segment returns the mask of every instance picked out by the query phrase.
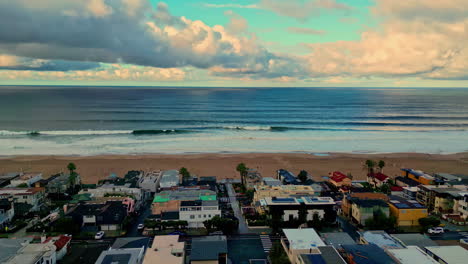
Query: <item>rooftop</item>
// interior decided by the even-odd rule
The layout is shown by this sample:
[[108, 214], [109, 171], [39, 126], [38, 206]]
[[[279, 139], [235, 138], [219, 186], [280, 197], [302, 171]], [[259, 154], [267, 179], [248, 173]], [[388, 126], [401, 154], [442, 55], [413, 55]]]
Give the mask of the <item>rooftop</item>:
[[346, 264], [346, 263], [333, 246], [323, 246], [323, 247], [319, 247], [320, 253], [321, 254], [301, 254], [301, 258], [302, 258], [304, 264]]
[[264, 177], [263, 180], [264, 184], [268, 186], [278, 186], [282, 185], [281, 181], [278, 180], [271, 177]]
[[410, 178], [399, 176], [400, 177], [396, 177], [395, 180], [398, 181], [402, 182], [408, 185], [409, 186], [414, 187], [420, 185], [420, 183]]
[[432, 254], [438, 257], [447, 263], [454, 264], [464, 264], [467, 262], [468, 256], [468, 251], [462, 247], [460, 246], [431, 246], [425, 248], [427, 253], [430, 255]]
[[300, 229], [283, 229], [284, 234], [289, 242], [290, 248], [299, 250], [300, 249], [306, 249], [315, 248], [321, 246], [326, 246], [325, 244], [317, 233], [314, 228], [304, 228]]
[[163, 172], [161, 177], [160, 184], [167, 184], [176, 183], [176, 186], [179, 182], [179, 171], [175, 170], [168, 170]]
[[330, 179], [336, 182], [340, 182], [347, 178], [348, 178], [345, 174], [339, 171], [335, 171], [331, 173], [330, 174]]
[[97, 258], [96, 264], [127, 264], [140, 263], [136, 260], [143, 254], [144, 249], [143, 248], [121, 249], [114, 249], [110, 249], [102, 252], [98, 259]]
[[408, 200], [402, 197], [393, 195], [388, 198], [390, 198], [389, 203], [399, 209], [425, 209], [427, 208], [415, 200]]
[[143, 264], [163, 263], [166, 264], [182, 264], [184, 261], [184, 252], [185, 242], [179, 242], [179, 235], [165, 235], [163, 236], [155, 236], [153, 242], [152, 247], [149, 249], [147, 251], [144, 258]]
[[210, 260], [217, 260], [220, 254], [227, 254], [228, 250], [227, 245], [227, 240], [225, 236], [207, 236], [203, 237], [196, 237], [192, 238], [192, 249], [190, 259], [195, 261]]
[[375, 206], [382, 207], [388, 207], [388, 205], [385, 201], [376, 199], [353, 199], [353, 203], [360, 207], [370, 208], [371, 207], [377, 207]]
[[331, 245], [336, 247], [349, 244], [350, 245], [357, 244], [354, 240], [348, 233], [344, 232], [333, 232], [329, 233], [321, 233], [321, 236], [327, 245]]
[[0, 195], [33, 195], [39, 192], [43, 192], [44, 190], [44, 188], [2, 188], [4, 189], [0, 189]]
[[367, 245], [344, 245], [342, 246], [346, 253], [351, 254], [353, 258], [354, 263], [359, 264], [395, 264], [395, 261], [391, 257], [387, 255], [384, 250], [373, 244]]
[[408, 246], [407, 248], [395, 249], [388, 249], [387, 252], [400, 263], [403, 264], [415, 264], [413, 263], [435, 264], [440, 263], [436, 261], [417, 246]]
[[401, 170], [413, 175], [417, 177], [421, 177], [425, 178], [429, 180], [434, 180], [434, 177], [419, 170], [409, 169], [402, 168]]
[[153, 200], [153, 203], [162, 203], [167, 202], [171, 200], [185, 201], [202, 200], [217, 200], [216, 192], [206, 189], [177, 189], [179, 190], [163, 191], [156, 194]]
[[399, 243], [399, 242], [384, 231], [366, 231], [361, 234], [362, 238], [370, 244], [373, 244], [383, 249], [398, 248], [404, 248], [404, 246]]
[[373, 177], [379, 180], [380, 181], [384, 181], [388, 179], [389, 177], [386, 175], [382, 173], [378, 172], [378, 173], [369, 174], [366, 176], [371, 177]]
[[289, 171], [282, 169], [281, 169], [277, 171], [280, 177], [284, 178], [285, 183], [296, 184], [298, 181], [296, 177], [296, 176]]
[[2, 238], [4, 239], [0, 239], [0, 249], [1, 247], [0, 254], [0, 263], [4, 263], [9, 259], [15, 256], [20, 249], [25, 245], [31, 242], [33, 238], [16, 239], [12, 239]]
[[148, 248], [150, 238], [148, 237], [118, 237], [112, 245], [112, 248], [116, 249], [123, 248], [142, 248], [140, 247]]
[[392, 234], [391, 236], [393, 237], [403, 245], [406, 246], [417, 246], [421, 248], [423, 248], [429, 246], [437, 246], [437, 243], [435, 242], [431, 239], [424, 235], [417, 233], [410, 233], [406, 234]]
[[388, 196], [382, 193], [363, 192], [359, 193], [352, 193], [347, 196], [348, 199], [352, 198], [365, 199], [379, 199], [383, 200], [388, 201]]

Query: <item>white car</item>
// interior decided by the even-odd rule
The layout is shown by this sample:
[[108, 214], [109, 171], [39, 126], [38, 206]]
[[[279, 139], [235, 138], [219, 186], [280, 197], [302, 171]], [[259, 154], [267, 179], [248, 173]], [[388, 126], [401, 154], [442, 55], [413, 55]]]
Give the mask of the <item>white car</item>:
[[139, 224], [137, 227], [138, 230], [143, 230], [145, 226], [143, 225], [145, 224]]
[[98, 231], [100, 232], [96, 233], [95, 238], [97, 240], [99, 240], [103, 238], [105, 233], [102, 231]]
[[434, 227], [430, 228], [426, 231], [430, 234], [440, 234], [444, 233], [444, 229], [441, 227]]

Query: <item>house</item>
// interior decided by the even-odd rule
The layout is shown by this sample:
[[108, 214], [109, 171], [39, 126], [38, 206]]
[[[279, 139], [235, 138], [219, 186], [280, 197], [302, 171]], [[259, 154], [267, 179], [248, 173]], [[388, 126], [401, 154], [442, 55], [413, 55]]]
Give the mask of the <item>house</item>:
[[180, 182], [179, 171], [177, 170], [167, 170], [162, 173], [159, 185], [159, 188], [164, 189], [164, 188], [168, 188], [176, 186], [178, 186]]
[[388, 176], [382, 173], [378, 172], [379, 173], [369, 173], [367, 176], [367, 182], [371, 185], [375, 187], [380, 187], [388, 182], [389, 178]]
[[411, 264], [418, 263], [431, 264], [435, 264], [439, 263], [417, 246], [408, 246], [407, 248], [393, 249], [387, 249], [387, 253], [398, 263], [401, 264]]
[[262, 177], [260, 173], [255, 169], [248, 169], [247, 172], [246, 176], [244, 177], [246, 186], [249, 189], [251, 189], [255, 187], [253, 186], [260, 185], [262, 181]]
[[341, 245], [353, 245], [357, 243], [355, 241], [348, 233], [344, 232], [331, 232], [329, 233], [321, 233], [321, 237], [324, 242], [328, 245], [333, 246], [338, 249], [339, 248], [341, 248]]
[[24, 237], [26, 238], [16, 239], [12, 239], [4, 238], [0, 239], [0, 263], [4, 263], [15, 256], [16, 256], [18, 251], [29, 243], [34, 239], [30, 237]]
[[293, 264], [297, 263], [298, 256], [302, 254], [320, 254], [319, 247], [327, 246], [325, 244], [317, 233], [314, 228], [303, 228], [301, 229], [283, 229], [285, 236], [281, 238], [281, 243], [289, 259]]
[[41, 182], [43, 182], [42, 186], [35, 186], [38, 187], [45, 187], [46, 189], [46, 193], [49, 194], [59, 194], [64, 193], [69, 191], [75, 187], [75, 185], [79, 185], [81, 183], [81, 179], [79, 174], [76, 174], [73, 184], [70, 180], [70, 174], [68, 173], [61, 173], [56, 175], [50, 177], [50, 178], [42, 180], [36, 183], [37, 185]]
[[145, 247], [139, 248], [133, 248], [117, 249], [111, 248], [108, 250], [102, 252], [99, 257], [95, 263], [98, 264], [139, 264], [143, 262]]
[[190, 258], [190, 264], [228, 264], [228, 253], [227, 240], [225, 236], [206, 236], [204, 237], [196, 237], [192, 238], [192, 246]]
[[172, 211], [179, 211], [181, 201], [194, 201], [198, 200], [207, 201], [212, 201], [217, 200], [217, 193], [207, 188], [209, 187], [194, 186], [192, 187], [179, 187], [157, 193], [155, 195], [151, 206], [152, 210], [152, 214], [156, 215], [165, 212]]
[[400, 176], [395, 178], [395, 184], [402, 187], [415, 187], [421, 184], [421, 183], [410, 178], [406, 177], [405, 177]]
[[315, 214], [321, 219], [324, 219], [329, 222], [334, 222], [336, 218], [336, 212], [334, 209], [336, 202], [330, 197], [318, 197], [306, 196], [304, 197], [295, 198], [271, 197], [267, 197], [261, 200], [260, 203], [264, 211], [270, 215], [282, 216], [281, 217], [283, 221], [290, 221], [294, 219], [299, 219], [300, 211], [303, 209], [307, 211], [306, 220], [312, 220]]
[[428, 216], [428, 211], [426, 207], [422, 205], [418, 202], [414, 200], [408, 200], [404, 198], [397, 196], [390, 196], [389, 204], [390, 214], [397, 218], [397, 226], [402, 227], [419, 226], [419, 219], [423, 218]]
[[264, 177], [262, 180], [262, 185], [269, 186], [278, 186], [282, 185], [282, 182], [280, 180], [272, 178], [273, 177]]
[[424, 235], [417, 233], [409, 233], [405, 234], [392, 234], [391, 236], [396, 239], [399, 243], [407, 247], [410, 246], [416, 246], [420, 248], [423, 248], [429, 246], [436, 246], [438, 245], [435, 241]]
[[402, 196], [403, 197], [407, 199], [416, 200], [416, 196], [418, 191], [418, 188], [416, 187], [403, 187], [403, 191]]
[[20, 177], [20, 173], [12, 172], [14, 173], [10, 173], [2, 174], [0, 176], [0, 188], [3, 188], [8, 186], [11, 185], [11, 181], [19, 177]]
[[320, 246], [318, 248], [320, 252], [319, 254], [299, 254], [295, 263], [302, 264], [347, 264], [344, 260], [333, 246]]
[[137, 186], [143, 190], [147, 192], [154, 193], [158, 190], [160, 181], [162, 176], [162, 172], [160, 171], [150, 171], [152, 172], [145, 173], [138, 181]]
[[368, 219], [373, 219], [375, 214], [380, 211], [387, 217], [389, 217], [390, 213], [388, 204], [384, 201], [379, 199], [375, 200], [371, 199], [355, 199], [352, 204], [351, 211], [351, 220], [356, 223], [360, 225], [365, 226]]
[[462, 199], [460, 193], [468, 192], [468, 186], [454, 186], [442, 185], [438, 186], [432, 185], [418, 185], [418, 191], [416, 195], [416, 200], [427, 207], [430, 212], [434, 211], [440, 213], [453, 213], [455, 200]]
[[396, 249], [405, 248], [402, 244], [387, 233], [384, 231], [367, 231], [360, 233], [360, 241], [358, 241], [362, 244], [372, 244], [377, 246], [385, 250], [388, 249]]
[[294, 184], [299, 184], [299, 182], [295, 175], [291, 172], [283, 169], [281, 169], [277, 171], [277, 179], [281, 181], [282, 183], [287, 184], [291, 184], [296, 185]]
[[338, 171], [333, 171], [335, 172], [332, 172], [328, 175], [330, 176], [328, 181], [333, 185], [338, 188], [342, 187], [343, 186], [351, 186], [352, 184], [352, 180], [344, 174], [343, 173]]
[[10, 199], [0, 199], [0, 228], [3, 230], [13, 219], [15, 215], [13, 199], [9, 198]]
[[458, 200], [455, 206], [457, 214], [458, 213], [459, 213], [462, 219], [467, 220], [468, 216], [468, 192], [464, 192], [466, 193], [460, 193], [461, 198]]
[[118, 237], [120, 238], [116, 238], [115, 242], [110, 246], [114, 249], [121, 249], [136, 248], [140, 248], [144, 247], [146, 251], [149, 246], [150, 238], [148, 237]]
[[204, 226], [203, 222], [207, 220], [211, 219], [216, 216], [221, 216], [221, 211], [218, 204], [218, 200], [205, 200], [207, 201], [199, 200], [193, 201], [181, 201], [179, 211], [179, 219], [187, 222], [189, 228], [203, 228]]
[[468, 251], [460, 246], [431, 246], [423, 248], [425, 252], [439, 263], [452, 264], [465, 264], [468, 259]]
[[148, 249], [144, 257], [143, 264], [163, 263], [166, 264], [183, 264], [185, 259], [185, 242], [179, 240], [179, 235], [166, 235], [162, 236], [155, 236], [152, 245], [150, 249]]
[[412, 179], [421, 184], [426, 185], [430, 185], [434, 184], [435, 177], [434, 177], [419, 170], [416, 170], [403, 168], [401, 169], [402, 173], [402, 176], [405, 177]]
[[388, 196], [382, 193], [361, 192], [363, 193], [354, 193], [346, 194], [343, 199], [341, 204], [342, 214], [346, 217], [351, 217], [352, 213], [352, 206], [353, 200], [364, 200], [368, 199], [375, 200], [379, 199], [381, 200], [388, 201]]
[[24, 187], [33, 187], [36, 182], [41, 180], [43, 175], [39, 172], [28, 172], [26, 173], [20, 173], [19, 177], [12, 179], [11, 180], [10, 186], [12, 187], [16, 187], [24, 185]]
[[366, 244], [362, 245], [342, 245], [344, 251], [343, 255], [348, 264], [395, 264], [395, 262], [384, 250], [373, 244]]
[[27, 214], [31, 212], [39, 211], [43, 204], [45, 192], [45, 188], [4, 188], [0, 190], [0, 199], [4, 199], [13, 198], [14, 205], [15, 209], [15, 214], [23, 215]]
[[103, 204], [102, 203], [90, 204], [79, 204], [72, 208], [66, 211], [66, 217], [72, 217], [75, 222], [76, 223], [81, 226], [82, 230], [93, 231], [106, 231], [109, 235], [111, 231], [118, 232], [122, 229], [122, 225], [124, 221], [127, 216], [127, 206], [117, 201], [111, 201]]
[[276, 186], [262, 185], [260, 186], [255, 186], [254, 190], [255, 190], [253, 199], [252, 203], [253, 205], [259, 213], [263, 213], [264, 211], [260, 202], [262, 200], [268, 197], [279, 197], [286, 198], [290, 197], [313, 196], [320, 196], [320, 190], [318, 191], [311, 186], [299, 185], [282, 185]]
[[436, 173], [434, 175], [439, 184], [454, 186], [452, 185], [468, 185], [468, 175], [455, 174], [441, 173]]
[[91, 196], [95, 198], [102, 197], [116, 196], [127, 197], [132, 198], [135, 202], [135, 210], [139, 209], [145, 204], [147, 197], [150, 197], [150, 193], [145, 192], [139, 188], [128, 187], [131, 185], [129, 184], [121, 185], [109, 184], [105, 184], [93, 189], [85, 189], [79, 192], [79, 194], [87, 194], [85, 193], [91, 194]]
[[36, 264], [40, 263], [49, 264], [56, 264], [58, 259], [57, 258], [57, 248], [54, 241], [50, 240], [41, 241], [41, 243], [27, 243], [23, 244], [21, 248], [18, 250], [14, 256], [6, 261], [1, 262], [7, 264]]
[[55, 247], [56, 247], [56, 256], [57, 260], [61, 260], [67, 253], [70, 247], [70, 242], [71, 244], [72, 237], [67, 235], [59, 235], [61, 236], [49, 238], [51, 239], [49, 240], [53, 242]]

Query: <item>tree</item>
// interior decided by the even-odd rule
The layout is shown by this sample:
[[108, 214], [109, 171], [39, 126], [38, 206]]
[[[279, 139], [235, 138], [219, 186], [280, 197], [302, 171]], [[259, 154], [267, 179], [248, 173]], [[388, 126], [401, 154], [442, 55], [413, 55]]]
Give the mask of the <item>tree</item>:
[[299, 174], [298, 175], [298, 179], [302, 182], [300, 183], [305, 183], [308, 179], [308, 174], [305, 170], [301, 170]]
[[383, 171], [384, 166], [385, 168], [385, 162], [383, 160], [379, 160], [378, 165], [380, 172], [381, 174]]
[[70, 171], [70, 175], [68, 180], [69, 180], [70, 185], [75, 186], [76, 182], [77, 175], [75, 171], [77, 168], [75, 164], [73, 163], [69, 163], [67, 166], [68, 170]]
[[390, 194], [391, 189], [390, 188], [388, 184], [382, 184], [380, 188], [381, 192], [385, 194]]
[[269, 257], [272, 264], [289, 264], [290, 262], [280, 242], [276, 241], [275, 241], [269, 254]]
[[244, 179], [247, 174], [248, 169], [244, 163], [239, 163], [236, 168], [236, 170], [240, 173], [242, 185], [246, 186], [245, 185], [245, 179]]
[[301, 205], [301, 206], [298, 211], [298, 216], [299, 224], [302, 224], [307, 222], [307, 217], [308, 213], [307, 209], [305, 205]]
[[353, 180], [353, 175], [350, 173], [348, 173], [347, 176], [349, 178], [352, 180]]
[[208, 232], [213, 232], [211, 231], [219, 230], [223, 232], [225, 234], [231, 234], [235, 232], [237, 230], [238, 226], [238, 221], [233, 219], [227, 218], [222, 218], [219, 216], [214, 216], [213, 218], [209, 220], [205, 220], [203, 223]]
[[393, 216], [388, 217], [380, 210], [374, 211], [373, 218], [366, 219], [365, 224], [366, 228], [372, 230], [385, 230], [394, 229], [396, 225], [396, 218]]
[[421, 226], [424, 229], [422, 230], [427, 230], [428, 228], [435, 227], [440, 225], [440, 219], [437, 218], [432, 216], [428, 216], [430, 217], [420, 218], [418, 221]]
[[366, 168], [369, 174], [373, 174], [374, 173], [374, 169], [376, 165], [376, 162], [372, 160], [366, 160], [365, 164], [365, 168]]
[[189, 171], [184, 167], [182, 167], [179, 171], [180, 175], [181, 174], [183, 178], [183, 180], [188, 180], [186, 179], [190, 178], [191, 175]]

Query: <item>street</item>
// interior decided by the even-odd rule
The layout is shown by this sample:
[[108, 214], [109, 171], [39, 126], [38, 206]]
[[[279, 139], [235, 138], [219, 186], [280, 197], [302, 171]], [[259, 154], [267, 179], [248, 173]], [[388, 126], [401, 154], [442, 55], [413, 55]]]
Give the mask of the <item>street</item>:
[[147, 204], [143, 205], [144, 209], [142, 212], [132, 224], [128, 231], [126, 236], [129, 237], [135, 237], [142, 236], [141, 231], [137, 228], [139, 224], [143, 224], [145, 219], [150, 215], [151, 215], [151, 203], [145, 203]]
[[229, 183], [225, 185], [228, 193], [232, 209], [233, 209], [235, 215], [239, 221], [238, 232], [240, 234], [248, 234], [249, 230], [238, 203], [237, 201], [235, 192], [231, 183]]

